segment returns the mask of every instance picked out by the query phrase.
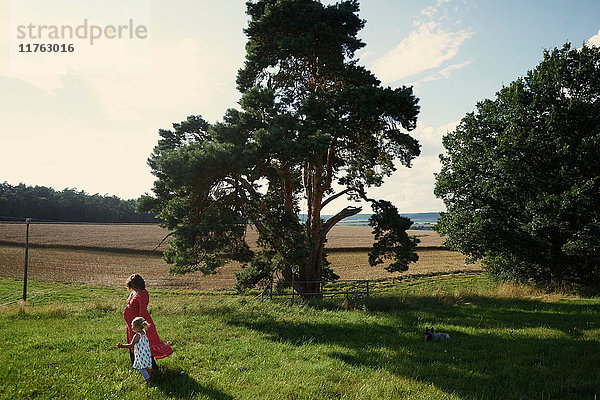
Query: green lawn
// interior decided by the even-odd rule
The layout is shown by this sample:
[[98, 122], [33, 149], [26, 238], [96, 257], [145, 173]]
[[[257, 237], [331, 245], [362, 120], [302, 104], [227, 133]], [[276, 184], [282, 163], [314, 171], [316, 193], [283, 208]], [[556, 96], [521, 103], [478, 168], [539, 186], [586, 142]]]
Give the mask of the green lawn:
[[[116, 343], [124, 338], [124, 325], [121, 314], [127, 291], [108, 288], [29, 282], [29, 301], [25, 307], [18, 304], [22, 282], [0, 278], [0, 397], [9, 399], [32, 398], [153, 399], [173, 398], [244, 399], [594, 399], [600, 392], [600, 297], [545, 296], [523, 289], [499, 288], [480, 272], [444, 276], [416, 278], [399, 282], [379, 281], [370, 299], [313, 303], [263, 300], [230, 294], [151, 290], [151, 313], [162, 339], [171, 342], [176, 353], [158, 362], [163, 370], [151, 387], [144, 387], [139, 373], [129, 367], [127, 351], [116, 349]], [[451, 342], [425, 343], [422, 336], [426, 325], [451, 334]]]

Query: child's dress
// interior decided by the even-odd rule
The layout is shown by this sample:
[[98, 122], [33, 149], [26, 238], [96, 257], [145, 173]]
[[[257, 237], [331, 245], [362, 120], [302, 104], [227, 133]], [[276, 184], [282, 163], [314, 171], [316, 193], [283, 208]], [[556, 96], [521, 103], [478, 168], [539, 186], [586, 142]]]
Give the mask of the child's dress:
[[148, 338], [146, 334], [137, 333], [135, 334], [140, 336], [138, 343], [134, 345], [134, 359], [133, 368], [141, 370], [143, 369], [152, 367], [152, 362], [149, 343]]

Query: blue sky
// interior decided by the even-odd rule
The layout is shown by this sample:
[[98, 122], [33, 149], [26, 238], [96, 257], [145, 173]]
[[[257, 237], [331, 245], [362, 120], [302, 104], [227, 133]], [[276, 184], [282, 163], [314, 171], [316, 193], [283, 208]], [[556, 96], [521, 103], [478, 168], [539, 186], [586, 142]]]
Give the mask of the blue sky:
[[[124, 9], [121, 1], [105, 0], [100, 8], [75, 0], [14, 0], [0, 0], [0, 147], [0, 181], [50, 186], [60, 190], [74, 187], [89, 193], [114, 194], [124, 198], [135, 198], [150, 190], [153, 180], [146, 160], [158, 138], [157, 131], [194, 114], [201, 114], [211, 122], [219, 121], [228, 107], [236, 107], [239, 94], [235, 89], [235, 74], [243, 63], [245, 38], [242, 31], [247, 22], [244, 0], [159, 1], [131, 0], [132, 7]], [[422, 156], [415, 160], [411, 169], [401, 167], [382, 187], [371, 190], [370, 195], [390, 200], [403, 212], [440, 211], [444, 205], [433, 196], [434, 172], [439, 171], [438, 154], [443, 151], [440, 138], [454, 127], [466, 113], [473, 111], [477, 101], [493, 97], [496, 91], [536, 66], [546, 48], [560, 47], [568, 41], [578, 48], [586, 41], [600, 46], [600, 0], [559, 1], [555, 0], [432, 0], [428, 1], [362, 0], [360, 16], [368, 21], [360, 36], [367, 45], [359, 54], [360, 63], [373, 71], [386, 86], [413, 85], [421, 106], [418, 128], [413, 133], [422, 143]], [[18, 43], [13, 25], [24, 18], [35, 24], [76, 24], [85, 19], [117, 24], [130, 19], [147, 24], [149, 35], [145, 40], [118, 42], [104, 41], [86, 49], [80, 45], [72, 55], [53, 54], [41, 59], [34, 55], [21, 61], [30, 65], [16, 63]], [[332, 213], [346, 204], [342, 200], [329, 206]], [[62, 71], [55, 63], [74, 63]], [[22, 15], [26, 5], [37, 13]], [[78, 66], [87, 62], [88, 68]]]

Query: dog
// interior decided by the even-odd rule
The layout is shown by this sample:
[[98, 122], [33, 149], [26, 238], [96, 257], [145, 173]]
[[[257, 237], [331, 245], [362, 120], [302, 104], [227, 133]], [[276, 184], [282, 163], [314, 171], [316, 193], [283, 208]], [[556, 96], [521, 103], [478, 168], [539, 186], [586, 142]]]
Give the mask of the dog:
[[435, 333], [433, 327], [429, 328], [427, 326], [425, 332], [424, 336], [426, 341], [429, 342], [434, 342], [439, 341], [450, 340], [450, 335], [447, 333]]

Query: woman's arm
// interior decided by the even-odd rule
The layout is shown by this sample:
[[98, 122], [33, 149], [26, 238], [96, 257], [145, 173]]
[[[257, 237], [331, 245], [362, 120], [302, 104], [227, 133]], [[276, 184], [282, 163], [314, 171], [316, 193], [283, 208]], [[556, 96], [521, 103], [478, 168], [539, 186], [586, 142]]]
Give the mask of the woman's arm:
[[117, 348], [132, 348], [138, 343], [140, 339], [140, 335], [136, 333], [132, 339], [131, 343], [127, 344], [123, 344], [119, 343], [117, 344]]

